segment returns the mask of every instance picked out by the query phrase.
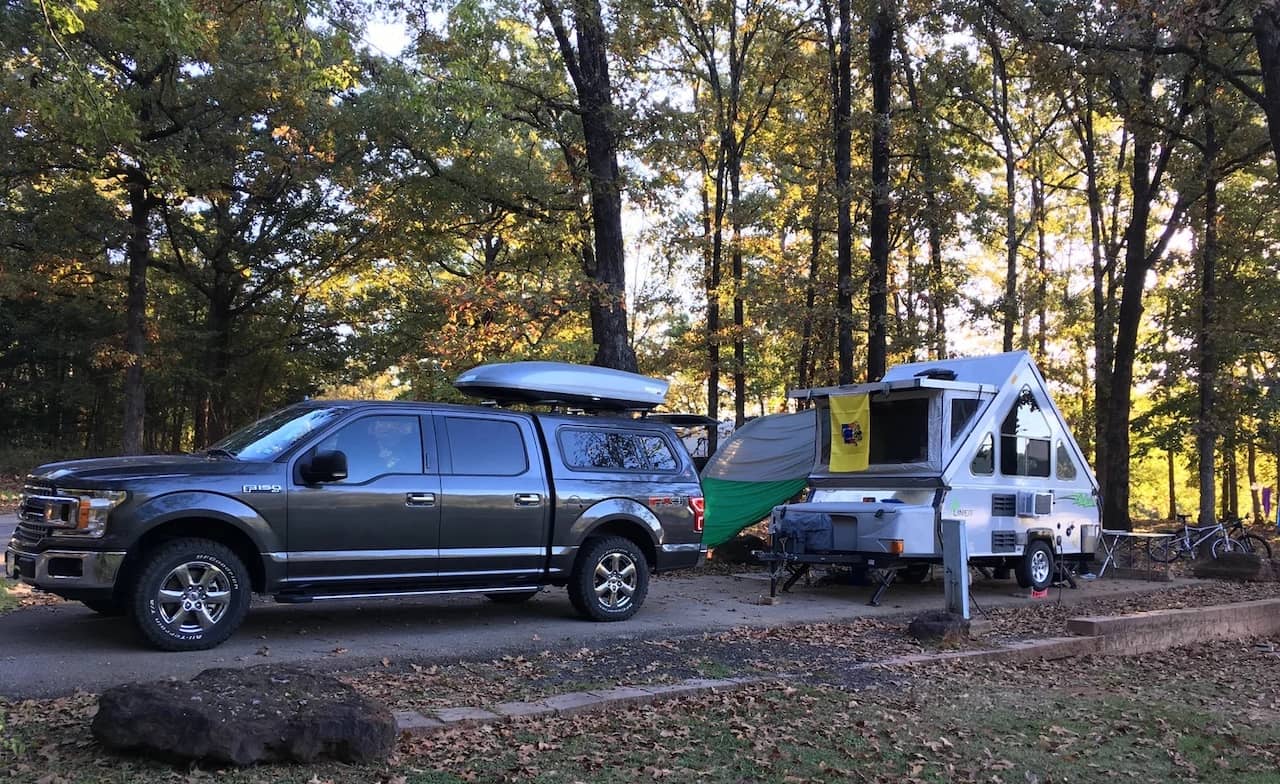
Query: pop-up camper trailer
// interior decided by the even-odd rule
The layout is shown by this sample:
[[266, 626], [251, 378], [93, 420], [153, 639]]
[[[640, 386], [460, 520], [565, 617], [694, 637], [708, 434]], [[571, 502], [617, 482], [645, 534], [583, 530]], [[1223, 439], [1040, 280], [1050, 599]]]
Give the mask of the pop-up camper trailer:
[[1097, 482], [1031, 357], [1023, 351], [992, 356], [909, 364], [892, 368], [879, 383], [793, 391], [790, 396], [812, 400], [817, 407], [818, 439], [807, 502], [776, 507], [770, 517], [776, 557], [795, 562], [845, 562], [843, 554], [876, 566], [937, 563], [942, 561], [942, 521], [947, 518], [963, 520], [971, 564], [1014, 568], [1023, 587], [1043, 588], [1053, 581], [1055, 561], [1090, 559], [1097, 547], [1100, 531]]

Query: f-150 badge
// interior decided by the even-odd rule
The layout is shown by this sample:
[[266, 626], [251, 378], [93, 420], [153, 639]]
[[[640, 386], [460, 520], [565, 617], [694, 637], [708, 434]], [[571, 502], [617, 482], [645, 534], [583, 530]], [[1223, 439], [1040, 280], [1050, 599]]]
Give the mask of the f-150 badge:
[[247, 484], [242, 487], [244, 493], [271, 493], [276, 494], [284, 492], [282, 486], [278, 484]]

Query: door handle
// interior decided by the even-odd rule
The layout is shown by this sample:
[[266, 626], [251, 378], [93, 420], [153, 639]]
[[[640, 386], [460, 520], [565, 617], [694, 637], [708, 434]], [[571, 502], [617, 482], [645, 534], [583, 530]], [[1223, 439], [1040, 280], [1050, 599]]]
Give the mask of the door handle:
[[433, 507], [436, 502], [436, 496], [434, 493], [422, 492], [412, 492], [406, 494], [405, 506]]
[[538, 506], [541, 502], [541, 496], [536, 493], [518, 493], [514, 495], [515, 506]]

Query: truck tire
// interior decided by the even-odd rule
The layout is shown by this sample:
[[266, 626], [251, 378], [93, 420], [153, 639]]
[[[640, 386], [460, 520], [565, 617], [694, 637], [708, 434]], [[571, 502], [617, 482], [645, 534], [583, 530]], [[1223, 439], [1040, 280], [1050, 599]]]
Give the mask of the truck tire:
[[1038, 539], [1028, 544], [1016, 569], [1018, 584], [1022, 587], [1034, 590], [1044, 590], [1052, 584], [1054, 575], [1054, 553], [1048, 542]]
[[585, 543], [567, 587], [571, 603], [579, 613], [590, 620], [609, 622], [626, 620], [636, 613], [646, 597], [649, 581], [648, 563], [637, 545], [622, 536], [589, 540]]
[[173, 540], [144, 555], [140, 573], [132, 588], [132, 606], [135, 622], [143, 637], [156, 648], [172, 651], [189, 651], [209, 649], [223, 642], [239, 627], [247, 613], [250, 601], [251, 585], [246, 567], [230, 548], [210, 540], [190, 538]]

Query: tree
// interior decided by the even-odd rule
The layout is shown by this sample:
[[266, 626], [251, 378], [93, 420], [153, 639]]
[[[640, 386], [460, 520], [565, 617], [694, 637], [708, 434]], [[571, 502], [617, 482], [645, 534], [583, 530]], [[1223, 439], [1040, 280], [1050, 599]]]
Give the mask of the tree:
[[614, 106], [608, 59], [608, 40], [600, 0], [572, 0], [572, 27], [576, 35], [576, 47], [570, 37], [564, 9], [554, 0], [541, 0], [542, 9], [554, 33], [566, 68], [577, 94], [577, 112], [581, 120], [590, 190], [594, 256], [591, 274], [598, 287], [592, 294], [591, 319], [593, 338], [597, 347], [594, 364], [633, 372], [637, 369], [635, 355], [628, 340], [625, 292], [625, 264], [622, 227], [622, 180], [617, 161], [618, 141], [618, 114]]

